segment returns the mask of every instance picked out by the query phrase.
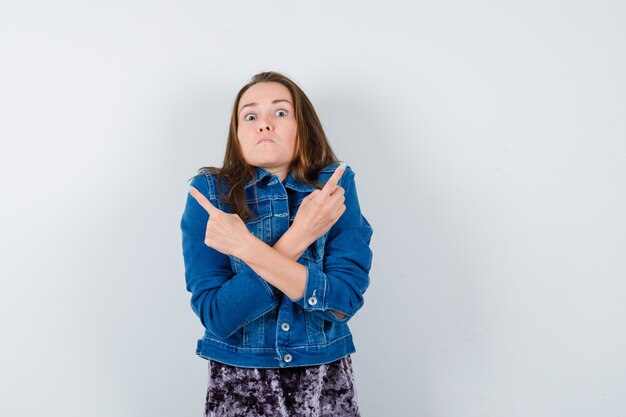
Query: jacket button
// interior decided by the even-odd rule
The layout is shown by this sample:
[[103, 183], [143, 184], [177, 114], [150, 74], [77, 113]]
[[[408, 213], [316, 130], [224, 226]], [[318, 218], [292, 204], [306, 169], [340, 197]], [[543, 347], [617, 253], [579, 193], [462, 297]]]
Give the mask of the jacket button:
[[287, 323], [282, 323], [282, 327], [281, 325], [282, 330], [287, 331], [290, 329], [290, 325]]
[[286, 354], [284, 357], [284, 361], [287, 362], [291, 362], [292, 358], [293, 357], [289, 354]]
[[308, 301], [310, 305], [316, 305], [317, 301], [317, 298], [315, 296], [311, 296], [313, 297], [310, 297]]

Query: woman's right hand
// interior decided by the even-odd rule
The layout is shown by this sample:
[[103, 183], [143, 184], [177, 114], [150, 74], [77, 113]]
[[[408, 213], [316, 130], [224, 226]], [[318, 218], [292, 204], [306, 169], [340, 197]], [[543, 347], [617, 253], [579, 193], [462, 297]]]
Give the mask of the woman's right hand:
[[342, 163], [335, 171], [321, 190], [315, 190], [302, 200], [291, 227], [297, 229], [300, 237], [310, 244], [326, 233], [336, 222], [341, 216], [346, 209], [344, 202], [344, 189], [337, 184], [345, 170]]

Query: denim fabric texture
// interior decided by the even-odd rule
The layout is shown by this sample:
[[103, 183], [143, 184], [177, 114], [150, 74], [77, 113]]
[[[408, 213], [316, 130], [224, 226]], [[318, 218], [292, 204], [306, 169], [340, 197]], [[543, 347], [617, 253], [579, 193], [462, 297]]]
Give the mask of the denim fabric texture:
[[[239, 258], [226, 255], [206, 245], [204, 239], [209, 214], [189, 193], [181, 220], [182, 245], [185, 268], [186, 289], [191, 293], [191, 306], [205, 328], [203, 338], [197, 340], [196, 355], [238, 367], [275, 368], [316, 365], [332, 362], [356, 351], [348, 322], [364, 304], [364, 294], [369, 285], [372, 252], [369, 246], [373, 231], [371, 226], [360, 210], [353, 170], [348, 165], [338, 184], [344, 188], [346, 210], [328, 232], [311, 244], [297, 261], [308, 269], [304, 296], [293, 300], [262, 278]], [[255, 216], [246, 222], [249, 232], [272, 247], [291, 225], [303, 198], [316, 188], [299, 182], [289, 173], [283, 182], [266, 170], [256, 167], [257, 177], [245, 186], [246, 199]], [[207, 172], [193, 179], [191, 185], [197, 189], [215, 206], [224, 212], [233, 213], [219, 194], [216, 176]], [[333, 163], [323, 168], [317, 180], [324, 185], [339, 164]], [[340, 320], [331, 310], [342, 313], [346, 316]], [[223, 190], [228, 192], [227, 185], [222, 183]]]

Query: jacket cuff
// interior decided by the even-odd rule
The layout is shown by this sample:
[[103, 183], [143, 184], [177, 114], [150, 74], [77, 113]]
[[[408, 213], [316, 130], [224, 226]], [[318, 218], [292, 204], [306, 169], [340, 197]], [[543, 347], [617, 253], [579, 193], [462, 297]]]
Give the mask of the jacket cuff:
[[307, 273], [305, 290], [303, 296], [293, 301], [295, 303], [302, 306], [307, 311], [325, 310], [326, 299], [326, 277], [324, 273], [317, 269], [306, 266]]
[[326, 289], [327, 287], [327, 277], [325, 273], [318, 269], [307, 266], [307, 280], [304, 295], [292, 301], [297, 305], [302, 306], [303, 309], [317, 315], [323, 319], [337, 323], [345, 323], [352, 317], [345, 312], [345, 317], [341, 319], [336, 316], [327, 305]]

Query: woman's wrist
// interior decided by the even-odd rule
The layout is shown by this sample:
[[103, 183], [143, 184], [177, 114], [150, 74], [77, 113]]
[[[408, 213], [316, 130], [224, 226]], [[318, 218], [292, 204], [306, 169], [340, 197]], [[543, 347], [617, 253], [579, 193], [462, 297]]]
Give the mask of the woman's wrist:
[[299, 259], [300, 257], [312, 242], [309, 241], [307, 237], [303, 235], [297, 227], [291, 226], [281, 237], [276, 243], [273, 248], [292, 259], [295, 260]]
[[256, 236], [248, 232], [245, 237], [245, 238], [241, 239], [241, 243], [233, 253], [234, 256], [242, 260], [248, 259], [248, 254], [255, 250], [256, 250], [257, 246], [260, 241]]
[[[273, 248], [282, 254], [294, 260], [298, 260], [311, 243], [306, 236], [303, 235], [298, 228], [291, 226], [274, 245]], [[248, 258], [251, 251], [255, 251], [258, 247], [260, 240], [252, 234], [247, 234], [245, 238], [241, 240], [241, 244], [237, 248], [236, 252], [233, 252], [233, 255], [243, 260]]]

